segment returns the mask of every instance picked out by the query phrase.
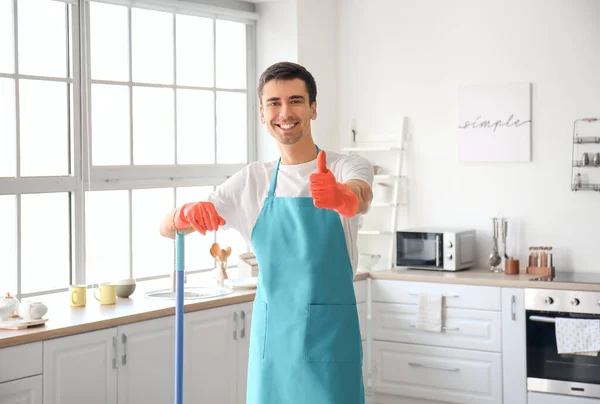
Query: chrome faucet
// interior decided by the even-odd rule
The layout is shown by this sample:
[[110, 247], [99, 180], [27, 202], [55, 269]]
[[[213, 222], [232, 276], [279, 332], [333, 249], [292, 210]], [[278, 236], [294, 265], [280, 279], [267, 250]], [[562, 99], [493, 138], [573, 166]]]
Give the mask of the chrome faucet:
[[[171, 275], [172, 281], [172, 292], [176, 292], [176, 271], [175, 269]], [[186, 271], [182, 271], [184, 272], [184, 284], [188, 283], [187, 282], [187, 273]]]

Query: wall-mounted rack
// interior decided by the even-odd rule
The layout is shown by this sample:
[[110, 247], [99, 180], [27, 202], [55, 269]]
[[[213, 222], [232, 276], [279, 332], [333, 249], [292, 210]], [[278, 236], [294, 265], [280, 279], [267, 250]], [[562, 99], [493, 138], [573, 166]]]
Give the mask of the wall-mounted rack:
[[596, 133], [600, 133], [600, 118], [589, 117], [575, 120], [573, 126], [572, 153], [571, 176], [571, 190], [576, 192], [579, 191], [593, 191], [600, 192], [600, 171], [586, 169], [591, 168], [600, 168], [600, 136], [595, 136]]

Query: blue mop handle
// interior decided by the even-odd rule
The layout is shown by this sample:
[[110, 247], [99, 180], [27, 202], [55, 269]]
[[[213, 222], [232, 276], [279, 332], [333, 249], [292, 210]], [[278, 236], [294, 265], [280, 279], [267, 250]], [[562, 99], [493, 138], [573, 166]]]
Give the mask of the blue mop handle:
[[183, 353], [184, 331], [184, 253], [184, 236], [183, 231], [176, 230], [175, 256], [176, 286], [176, 301], [175, 324], [176, 325], [175, 342], [175, 404], [182, 404], [183, 400]]

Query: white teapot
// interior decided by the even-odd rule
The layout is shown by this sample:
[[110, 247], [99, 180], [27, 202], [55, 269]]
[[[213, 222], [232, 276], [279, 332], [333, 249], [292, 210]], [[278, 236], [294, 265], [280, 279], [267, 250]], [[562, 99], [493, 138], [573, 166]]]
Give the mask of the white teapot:
[[25, 302], [20, 303], [17, 310], [17, 314], [23, 319], [28, 321], [31, 320], [41, 319], [47, 312], [48, 310], [47, 306], [41, 302], [35, 301]]
[[0, 321], [7, 320], [9, 315], [15, 311], [19, 305], [19, 300], [11, 296], [8, 292], [4, 298], [0, 298]]

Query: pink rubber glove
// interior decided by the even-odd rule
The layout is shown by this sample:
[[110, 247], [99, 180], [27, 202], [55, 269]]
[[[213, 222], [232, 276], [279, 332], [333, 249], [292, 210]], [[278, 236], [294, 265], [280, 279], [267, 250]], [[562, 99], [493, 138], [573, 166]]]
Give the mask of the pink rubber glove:
[[183, 205], [183, 206], [175, 211], [173, 221], [173, 225], [176, 230], [182, 230], [191, 227], [203, 235], [205, 235], [207, 231], [214, 231], [218, 230], [218, 227], [226, 224], [225, 220], [219, 216], [214, 206], [211, 202], [192, 202]]
[[314, 205], [319, 208], [332, 209], [348, 219], [353, 216], [359, 211], [359, 198], [347, 185], [336, 181], [335, 177], [331, 171], [326, 168], [326, 153], [322, 149], [317, 156], [317, 172], [310, 175], [310, 187], [311, 195], [314, 201]]

